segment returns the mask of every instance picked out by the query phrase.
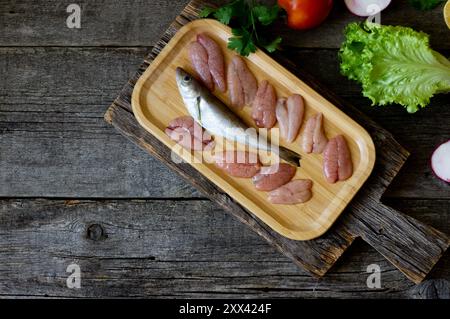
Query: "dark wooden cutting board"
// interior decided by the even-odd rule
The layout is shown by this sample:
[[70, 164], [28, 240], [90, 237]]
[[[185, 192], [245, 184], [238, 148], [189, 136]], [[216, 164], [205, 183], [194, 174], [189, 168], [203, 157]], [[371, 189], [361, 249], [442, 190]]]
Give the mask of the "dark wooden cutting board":
[[137, 122], [131, 110], [131, 95], [136, 81], [182, 25], [197, 18], [200, 10], [205, 5], [204, 1], [195, 0], [190, 2], [170, 26], [144, 61], [137, 73], [127, 83], [120, 94], [105, 114], [105, 119], [121, 133], [143, 149], [175, 171], [205, 195], [239, 220], [248, 226], [300, 266], [315, 276], [323, 276], [333, 265], [351, 244], [355, 238], [360, 237], [378, 251], [409, 278], [416, 283], [421, 282], [448, 248], [450, 241], [446, 235], [381, 203], [380, 198], [409, 156], [408, 152], [394, 139], [392, 135], [355, 108], [345, 103], [286, 58], [278, 54], [272, 57], [278, 61], [364, 127], [371, 135], [377, 149], [377, 157], [373, 173], [332, 228], [324, 235], [319, 238], [308, 241], [295, 241], [281, 236], [254, 216], [188, 164], [176, 164], [171, 159], [171, 150], [142, 128]]

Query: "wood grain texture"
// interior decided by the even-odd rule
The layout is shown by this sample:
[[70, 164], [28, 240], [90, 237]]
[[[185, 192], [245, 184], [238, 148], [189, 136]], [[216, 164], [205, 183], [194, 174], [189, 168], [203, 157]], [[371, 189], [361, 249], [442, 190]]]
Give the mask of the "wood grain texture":
[[185, 0], [172, 1], [168, 0], [150, 0], [119, 1], [103, 0], [75, 2], [81, 6], [81, 29], [69, 29], [66, 24], [66, 20], [69, 15], [66, 11], [67, 6], [73, 2], [63, 2], [56, 0], [44, 0], [31, 2], [26, 0], [9, 1], [3, 0], [0, 3], [0, 46], [135, 46], [151, 46], [168, 25], [189, 1]]
[[[3, 0], [0, 4], [0, 40], [0, 46], [152, 46], [168, 25], [189, 1], [185, 0], [172, 1], [168, 0], [137, 0], [129, 2], [105, 0], [79, 2], [82, 10], [81, 29], [74, 30], [66, 27], [66, 19], [68, 15], [66, 11], [67, 3], [56, 0], [44, 0], [32, 2], [24, 0], [9, 1]], [[280, 23], [277, 28], [284, 39], [285, 45], [289, 47], [314, 48], [338, 48], [343, 40], [342, 31], [349, 22], [362, 20], [349, 12], [341, 1], [335, 1], [335, 6], [329, 18], [320, 28], [303, 32], [294, 32]], [[405, 25], [432, 34], [431, 43], [437, 49], [450, 49], [450, 41], [441, 41], [449, 36], [440, 9], [424, 12], [418, 11], [407, 4], [407, 0], [396, 0], [382, 13], [381, 20], [383, 24]], [[228, 0], [217, 0], [212, 3], [220, 4]], [[267, 3], [273, 3], [275, 0], [262, 0]]]
[[438, 279], [436, 280], [429, 280], [415, 287], [412, 292], [412, 297], [416, 299], [450, 299], [450, 281], [442, 279]]
[[[104, 200], [98, 201], [76, 200], [36, 200], [2, 200], [0, 204], [0, 297], [22, 296], [97, 297], [123, 297], [238, 298], [245, 297], [364, 298], [418, 298], [416, 287], [383, 257], [362, 241], [357, 241], [325, 277], [318, 279], [310, 276], [251, 231], [212, 202], [205, 200]], [[447, 201], [406, 200], [395, 202], [405, 213], [436, 225], [442, 225], [442, 231], [450, 232], [449, 214], [442, 215], [441, 208]], [[65, 282], [68, 275], [65, 268], [72, 263], [79, 263], [82, 274], [81, 290], [67, 289]], [[381, 289], [367, 289], [367, 267], [372, 264], [379, 264], [381, 272]], [[450, 259], [447, 253], [430, 275], [430, 279], [450, 280]], [[86, 230], [93, 224], [101, 225], [104, 235], [97, 240], [90, 239]], [[425, 293], [425, 289], [420, 289], [420, 298], [436, 297]], [[434, 292], [443, 295], [439, 289]], [[198, 227], [191, 227], [193, 222]]]
[[142, 60], [145, 49], [128, 48], [114, 49], [94, 48], [90, 49], [54, 48], [1, 48], [0, 53], [0, 72], [4, 75], [0, 85], [0, 187], [0, 196], [13, 197], [118, 197], [181, 197], [200, 196], [195, 190], [185, 184], [170, 171], [161, 169], [162, 165], [140, 152], [136, 147], [122, 139], [103, 119], [103, 114], [117, 93]]
[[[332, 103], [337, 106], [362, 124], [369, 132], [373, 138], [378, 151], [375, 169], [364, 188], [356, 197], [349, 206], [346, 214], [342, 219], [344, 228], [331, 229], [327, 234], [341, 232], [341, 236], [348, 233], [349, 227], [351, 237], [361, 236], [367, 240], [411, 280], [417, 283], [423, 280], [447, 249], [450, 243], [447, 236], [413, 219], [406, 218], [400, 213], [386, 206], [380, 204], [380, 199], [386, 189], [402, 166], [409, 154], [395, 140], [390, 133], [380, 127], [372, 120], [356, 109], [346, 104], [333, 93], [322, 86], [313, 78], [304, 72], [300, 72], [296, 65], [279, 54], [275, 57], [295, 73], [301, 73], [304, 80]], [[207, 196], [220, 204], [224, 202], [222, 198], [218, 198], [213, 195], [217, 192], [217, 187], [202, 176], [192, 167], [176, 165], [172, 162], [169, 149], [156, 138], [139, 127], [132, 118], [130, 100], [131, 93], [136, 80], [165, 46], [180, 27], [189, 21], [195, 19], [199, 11], [200, 2], [193, 0], [183, 11], [172, 24], [154, 48], [138, 72], [128, 83], [105, 115], [105, 119], [116, 127], [121, 133], [164, 162], [191, 183], [202, 191]], [[322, 262], [319, 266], [313, 263], [317, 260], [322, 261], [321, 254], [312, 248], [315, 244], [316, 239], [305, 242], [292, 242], [290, 246], [280, 247], [275, 236], [271, 237], [263, 236], [283, 253], [291, 257], [293, 253], [288, 250], [294, 248], [304, 250], [303, 255], [316, 256], [313, 260], [298, 263], [315, 275], [323, 275], [336, 262], [340, 255], [335, 255], [324, 266]], [[222, 207], [239, 218], [243, 208], [227, 195], [227, 204]], [[398, 232], [406, 234], [406, 242], [410, 245], [408, 253], [414, 256], [414, 264], [405, 258], [404, 239], [397, 236]], [[384, 214], [390, 218], [386, 225], [391, 225], [389, 232], [381, 233], [379, 228], [385, 226], [379, 221], [385, 219]], [[329, 242], [329, 249], [347, 249], [336, 242]], [[390, 240], [380, 240], [384, 236]], [[254, 225], [245, 221], [250, 227]], [[367, 215], [373, 217], [367, 220]], [[367, 224], [371, 226], [362, 227]]]
[[[8, 183], [0, 184], [0, 196], [49, 197], [128, 197], [137, 198], [202, 196], [158, 162], [140, 151], [124, 140], [102, 120], [106, 108], [142, 61], [147, 48], [0, 48], [0, 68], [5, 80], [0, 82], [0, 177]], [[336, 50], [313, 50], [305, 49], [283, 53], [301, 69], [311, 74], [345, 101], [350, 101], [370, 117], [393, 133], [399, 141], [411, 151], [411, 156], [384, 196], [394, 198], [450, 198], [450, 188], [432, 174], [429, 164], [429, 157], [434, 147], [443, 141], [443, 137], [450, 135], [450, 127], [443, 119], [450, 119], [450, 112], [444, 95], [434, 97], [430, 106], [420, 112], [420, 121], [414, 116], [409, 116], [399, 107], [373, 108], [368, 100], [361, 96], [359, 86], [339, 75]], [[149, 178], [150, 174], [159, 174], [157, 179]], [[323, 61], [316, 67], [316, 59]]]
[[[175, 174], [124, 139], [102, 122], [103, 112], [128, 77], [138, 66], [143, 55], [187, 1], [84, 1], [82, 7], [88, 15], [81, 31], [65, 28], [65, 5], [55, 0], [31, 1], [0, 1], [0, 72], [0, 180], [9, 175], [8, 183], [0, 183], [0, 197], [69, 197], [178, 198], [174, 201], [160, 200], [145, 201], [123, 200], [75, 201], [31, 200], [9, 200], [0, 203], [0, 280], [0, 297], [54, 296], [71, 297], [131, 296], [152, 297], [236, 297], [421, 298], [435, 298], [444, 295], [446, 285], [441, 283], [449, 280], [449, 253], [445, 254], [429, 276], [433, 280], [416, 287], [382, 256], [362, 241], [356, 241], [323, 279], [312, 278], [208, 200], [198, 204], [190, 200], [185, 203], [179, 198], [202, 196]], [[328, 87], [343, 99], [349, 101], [393, 134], [412, 154], [383, 197], [386, 204], [448, 234], [450, 187], [432, 176], [427, 160], [434, 147], [450, 134], [448, 98], [442, 95], [434, 97], [430, 106], [417, 116], [409, 116], [399, 108], [372, 108], [361, 95], [359, 86], [339, 75], [336, 51], [343, 26], [350, 20], [337, 21], [345, 16], [356, 21], [342, 7], [333, 14], [337, 24], [342, 23], [338, 29], [331, 31], [329, 25], [311, 32], [297, 33], [282, 28], [287, 46], [283, 54]], [[406, 1], [400, 0], [391, 5], [388, 22], [406, 24], [430, 34], [433, 47], [449, 57], [449, 44], [439, 9], [425, 13], [402, 7]], [[65, 288], [66, 266], [75, 261], [83, 265], [85, 290], [75, 291]], [[382, 273], [382, 288], [373, 290], [365, 286], [367, 264], [380, 264]], [[88, 240], [87, 228], [94, 223], [101, 224], [109, 236], [101, 241]], [[188, 220], [194, 220], [202, 227], [191, 229]], [[113, 47], [65, 48], [96, 45]], [[154, 227], [162, 221], [167, 227]], [[132, 44], [143, 48], [128, 48]]]

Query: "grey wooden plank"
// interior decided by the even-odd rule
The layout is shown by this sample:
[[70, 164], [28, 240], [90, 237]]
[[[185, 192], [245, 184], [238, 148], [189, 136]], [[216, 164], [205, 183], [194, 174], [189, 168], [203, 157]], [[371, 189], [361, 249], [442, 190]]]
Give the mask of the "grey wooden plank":
[[[148, 46], [153, 44], [168, 25], [188, 2], [188, 0], [179, 0], [175, 1], [163, 0], [144, 1], [140, 0], [131, 1], [85, 0], [79, 3], [82, 10], [81, 29], [76, 30], [67, 28], [65, 23], [67, 17], [66, 8], [69, 3], [53, 0], [28, 1], [24, 0], [12, 1], [2, 0], [0, 4], [0, 45], [7, 46], [106, 46]], [[350, 13], [340, 1], [335, 1], [335, 7], [326, 23], [319, 28], [313, 30], [300, 32], [291, 30], [280, 23], [277, 29], [284, 39], [287, 46], [318, 48], [338, 48], [342, 41], [342, 31], [349, 22], [363, 20]], [[382, 23], [403, 25], [410, 26], [428, 33], [432, 35], [432, 45], [437, 49], [450, 49], [450, 41], [442, 41], [448, 37], [441, 7], [427, 12], [419, 12], [407, 4], [407, 0], [397, 0], [381, 15]], [[220, 4], [227, 0], [215, 0], [210, 2]], [[275, 1], [267, 0], [268, 4]]]
[[[132, 200], [72, 201], [36, 199], [32, 200], [16, 200], [0, 200], [0, 297], [16, 296], [107, 297], [133, 296], [142, 297], [270, 297], [405, 298], [414, 296], [416, 287], [374, 250], [362, 242], [356, 242], [328, 274], [323, 279], [316, 279], [306, 274], [247, 228], [206, 200], [173, 201], [149, 200]], [[439, 224], [442, 230], [448, 233], [450, 229], [447, 201], [417, 200], [399, 200], [392, 204], [401, 206], [403, 211], [419, 219]], [[66, 267], [72, 263], [80, 264], [82, 274], [82, 287], [79, 291], [66, 288]], [[367, 276], [367, 265], [376, 264], [381, 267], [381, 289], [369, 289], [366, 284]], [[450, 280], [448, 252], [437, 265], [430, 278]], [[96, 240], [90, 239], [86, 230], [93, 224], [100, 225], [105, 233]]]
[[[194, 189], [188, 186], [162, 165], [130, 144], [103, 121], [103, 114], [123, 85], [138, 67], [147, 49], [140, 48], [0, 48], [0, 71], [4, 79], [0, 83], [0, 178], [5, 182], [0, 184], [0, 196], [7, 197], [175, 197], [200, 196]], [[411, 151], [412, 155], [386, 195], [390, 197], [430, 198], [450, 198], [450, 188], [432, 175], [427, 161], [434, 147], [450, 135], [450, 128], [447, 124], [450, 118], [450, 113], [445, 96], [436, 96], [425, 110], [413, 115], [408, 115], [399, 107], [372, 108], [368, 100], [360, 95], [360, 86], [340, 76], [338, 69], [338, 62], [335, 50], [312, 50], [304, 49], [289, 53], [289, 58], [318, 78], [318, 80], [342, 97], [357, 106], [383, 126], [393, 133], [395, 137]], [[316, 64], [317, 59], [323, 63]]]
[[1, 49], [0, 70], [4, 78], [0, 83], [0, 184], [0, 196], [18, 197], [174, 197], [196, 196], [196, 192], [155, 160], [139, 151], [136, 147], [125, 140], [103, 120], [104, 112], [142, 59], [146, 49], [112, 49], [29, 48], [25, 49]]
[[413, 298], [418, 299], [450, 299], [450, 282], [446, 280], [436, 279], [438, 280], [430, 280], [422, 284], [415, 287], [413, 294]]
[[[5, 46], [151, 46], [158, 37], [188, 2], [188, 0], [173, 1], [169, 0], [157, 0], [147, 1], [143, 0], [123, 1], [99, 0], [88, 0], [69, 2], [50, 0], [31, 1], [21, 0], [14, 1], [2, 0], [0, 4], [0, 45]], [[78, 3], [81, 8], [81, 29], [71, 29], [67, 27], [66, 20], [69, 15], [66, 11], [67, 6], [72, 3]]]

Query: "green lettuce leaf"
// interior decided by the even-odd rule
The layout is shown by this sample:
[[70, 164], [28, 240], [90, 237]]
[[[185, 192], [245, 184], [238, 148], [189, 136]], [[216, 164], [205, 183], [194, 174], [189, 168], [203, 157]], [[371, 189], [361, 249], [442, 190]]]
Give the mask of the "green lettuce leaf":
[[428, 35], [422, 32], [417, 32], [410, 28], [398, 26], [385, 26], [367, 22], [363, 23], [350, 23], [345, 30], [345, 40], [339, 52], [341, 63], [341, 73], [351, 79], [360, 82], [363, 88], [363, 95], [371, 99], [373, 105], [385, 105], [395, 103], [403, 105], [409, 113], [413, 113], [429, 104], [431, 98], [434, 94], [450, 92], [450, 62], [443, 56], [430, 48]]

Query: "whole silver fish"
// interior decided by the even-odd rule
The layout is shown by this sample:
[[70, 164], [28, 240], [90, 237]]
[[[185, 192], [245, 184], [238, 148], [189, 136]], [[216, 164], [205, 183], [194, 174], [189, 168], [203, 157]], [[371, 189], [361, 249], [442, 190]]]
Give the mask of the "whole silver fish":
[[210, 133], [214, 135], [223, 137], [231, 141], [235, 141], [259, 149], [276, 152], [280, 158], [296, 166], [300, 166], [300, 155], [290, 150], [280, 146], [272, 149], [265, 138], [260, 138], [255, 130], [247, 130], [249, 127], [222, 102], [190, 74], [180, 67], [176, 68], [176, 79], [179, 90], [188, 111], [193, 118], [197, 122]]

